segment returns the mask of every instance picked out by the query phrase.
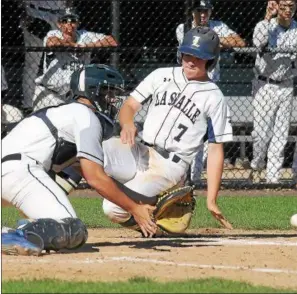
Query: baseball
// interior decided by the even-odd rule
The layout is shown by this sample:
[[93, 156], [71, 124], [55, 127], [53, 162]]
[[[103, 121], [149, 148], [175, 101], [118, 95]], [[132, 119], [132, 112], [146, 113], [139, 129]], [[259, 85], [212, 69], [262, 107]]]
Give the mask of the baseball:
[[297, 227], [297, 214], [295, 214], [291, 217], [290, 221], [291, 225], [295, 227]]

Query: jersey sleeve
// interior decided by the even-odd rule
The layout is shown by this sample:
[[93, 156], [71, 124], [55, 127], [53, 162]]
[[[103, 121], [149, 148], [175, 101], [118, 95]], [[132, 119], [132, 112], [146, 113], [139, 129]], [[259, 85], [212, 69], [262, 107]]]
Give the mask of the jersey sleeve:
[[147, 99], [154, 93], [155, 87], [156, 87], [155, 82], [158, 76], [159, 68], [151, 73], [136, 87], [134, 91], [129, 94], [140, 103], [141, 103]]
[[83, 31], [82, 35], [82, 39], [81, 42], [87, 44], [92, 42], [96, 42], [101, 40], [105, 38], [107, 36], [101, 33], [98, 33], [86, 31]]
[[184, 24], [179, 24], [177, 28], [176, 29], [176, 37], [179, 44], [180, 45], [182, 44], [184, 36]]
[[218, 33], [219, 37], [227, 37], [231, 35], [236, 34], [236, 32], [231, 29], [230, 29], [228, 25], [222, 22], [220, 26], [220, 29]]
[[262, 48], [264, 47], [268, 44], [269, 32], [269, 22], [266, 20], [259, 22], [256, 26], [253, 33], [253, 42], [254, 46], [258, 48]]
[[56, 37], [61, 39], [62, 37], [62, 33], [58, 30], [52, 30], [48, 32], [44, 39], [44, 45], [45, 47], [48, 39], [48, 38], [52, 37]]
[[101, 124], [99, 120], [96, 116], [91, 110], [86, 108], [81, 111], [79, 116], [75, 117], [74, 129], [76, 148], [77, 146], [77, 158], [85, 158], [97, 163], [103, 166], [103, 153], [102, 144], [103, 130]]
[[221, 92], [220, 94], [215, 97], [211, 97], [208, 102], [209, 102], [207, 113], [207, 125], [208, 139], [209, 143], [221, 143], [228, 142], [233, 140], [233, 133], [231, 123], [230, 111], [224, 96]]

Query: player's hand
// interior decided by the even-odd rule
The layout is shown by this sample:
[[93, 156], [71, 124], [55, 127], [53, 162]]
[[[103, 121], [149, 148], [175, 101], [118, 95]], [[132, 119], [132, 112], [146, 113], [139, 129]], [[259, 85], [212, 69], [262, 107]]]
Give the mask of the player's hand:
[[211, 213], [214, 218], [222, 224], [225, 228], [229, 229], [233, 229], [232, 225], [228, 222], [219, 209], [217, 205], [218, 204], [212, 203], [208, 203], [207, 206], [208, 209]]
[[149, 205], [147, 205], [137, 204], [134, 209], [131, 213], [138, 224], [145, 237], [151, 237], [155, 234], [157, 230], [157, 226], [153, 220], [152, 221], [152, 216], [151, 216], [156, 207]]
[[269, 21], [270, 21], [272, 17], [276, 16], [278, 12], [278, 6], [277, 1], [270, 0], [267, 5], [265, 19]]
[[133, 146], [135, 143], [135, 138], [137, 131], [137, 129], [135, 125], [133, 124], [126, 124], [122, 126], [122, 129], [120, 135], [121, 140], [123, 144], [128, 144], [131, 146]]

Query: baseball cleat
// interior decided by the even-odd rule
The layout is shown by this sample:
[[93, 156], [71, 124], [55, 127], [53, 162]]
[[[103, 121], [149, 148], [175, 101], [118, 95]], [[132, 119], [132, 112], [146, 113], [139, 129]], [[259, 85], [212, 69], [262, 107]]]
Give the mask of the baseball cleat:
[[43, 242], [41, 238], [37, 235], [35, 233], [31, 232], [27, 235], [35, 235], [33, 239], [38, 240], [38, 244], [36, 241], [36, 244], [31, 242], [26, 239], [22, 231], [17, 230], [13, 232], [3, 233], [1, 234], [2, 238], [1, 250], [2, 254], [11, 255], [35, 256], [40, 256], [43, 249]]

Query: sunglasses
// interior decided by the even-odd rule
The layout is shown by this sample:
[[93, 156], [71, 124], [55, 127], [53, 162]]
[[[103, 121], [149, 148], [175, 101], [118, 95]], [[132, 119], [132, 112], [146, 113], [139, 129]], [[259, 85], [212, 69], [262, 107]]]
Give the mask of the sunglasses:
[[69, 23], [73, 24], [78, 22], [79, 21], [75, 18], [64, 18], [66, 19], [62, 19], [61, 18], [60, 23], [65, 24]]

